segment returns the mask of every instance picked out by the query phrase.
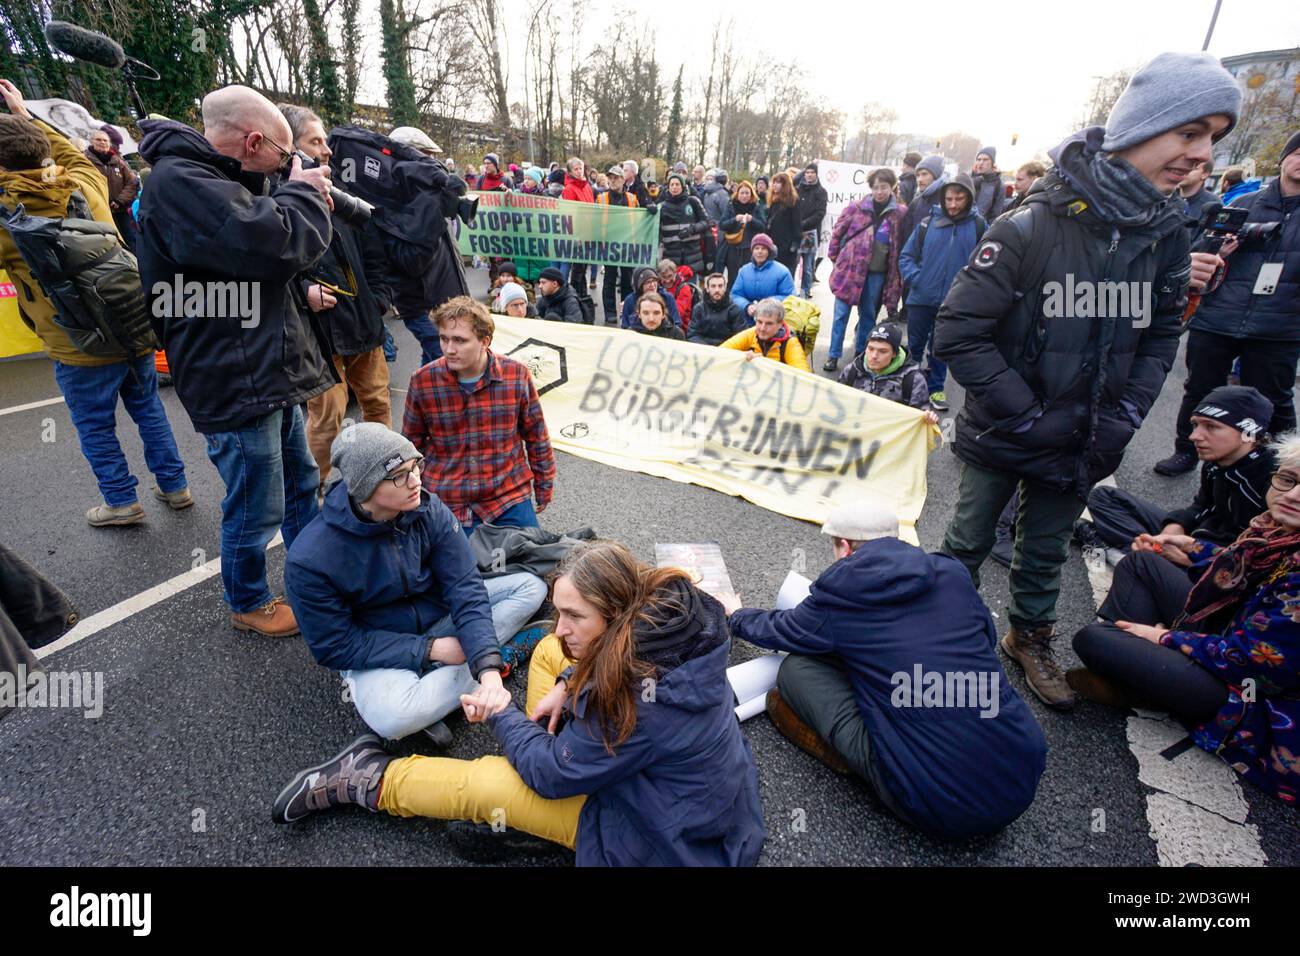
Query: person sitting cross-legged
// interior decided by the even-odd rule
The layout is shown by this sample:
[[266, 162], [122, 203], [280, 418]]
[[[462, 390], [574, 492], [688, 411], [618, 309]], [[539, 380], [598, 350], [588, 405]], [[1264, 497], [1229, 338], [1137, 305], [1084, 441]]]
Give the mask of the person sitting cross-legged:
[[924, 411], [928, 422], [938, 423], [938, 416], [931, 408], [927, 380], [925, 374], [902, 346], [902, 329], [893, 323], [884, 323], [873, 328], [867, 336], [865, 348], [839, 375], [839, 383]]
[[767, 700], [768, 714], [782, 734], [840, 772], [851, 772], [867, 782], [884, 805], [904, 821], [938, 837], [957, 838], [992, 832], [1010, 824], [1031, 804], [1045, 767], [1046, 740], [1032, 713], [1007, 680], [995, 652], [996, 632], [989, 612], [961, 564], [947, 555], [931, 554], [898, 539], [898, 520], [892, 511], [865, 501], [833, 509], [821, 530], [830, 537], [836, 561], [814, 581], [809, 594], [796, 608], [773, 611], [728, 606], [732, 635], [771, 650], [789, 651]]
[[517, 663], [544, 634], [539, 624], [528, 624], [546, 596], [546, 584], [536, 575], [521, 572], [482, 579], [460, 523], [438, 498], [420, 487], [421, 454], [409, 440], [378, 423], [360, 423], [343, 430], [332, 445], [331, 464], [342, 478], [327, 491], [322, 512], [304, 529], [288, 552], [285, 569], [287, 598], [316, 662], [342, 673], [361, 718], [382, 737], [396, 740], [426, 728], [436, 743], [449, 743], [450, 733], [438, 723], [459, 706], [460, 694], [479, 688], [499, 688], [507, 659]]
[[744, 352], [746, 362], [758, 358], [766, 358], [805, 371], [812, 371], [799, 338], [785, 320], [785, 310], [781, 299], [767, 298], [755, 304], [754, 325], [736, 333], [721, 344], [721, 348]]

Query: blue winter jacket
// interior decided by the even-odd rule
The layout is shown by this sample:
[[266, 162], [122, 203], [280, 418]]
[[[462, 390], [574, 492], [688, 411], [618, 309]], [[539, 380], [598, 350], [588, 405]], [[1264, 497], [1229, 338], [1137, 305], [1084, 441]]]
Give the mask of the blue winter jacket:
[[[786, 611], [739, 610], [730, 619], [732, 634], [765, 648], [803, 654], [836, 654], [846, 665], [870, 742], [870, 753], [882, 785], [909, 822], [934, 835], [957, 838], [994, 831], [1014, 821], [1031, 803], [1045, 766], [1046, 740], [1033, 715], [1009, 683], [996, 655], [994, 623], [964, 567], [952, 557], [925, 552], [896, 538], [869, 541], [822, 573], [801, 605]], [[943, 706], [925, 705], [923, 694], [932, 681], [925, 675], [970, 675], [985, 682], [985, 704], [950, 696]]]
[[286, 594], [305, 641], [318, 663], [337, 670], [391, 668], [422, 672], [430, 667], [428, 656], [430, 642], [446, 633], [430, 633], [431, 627], [449, 614], [471, 671], [476, 676], [483, 670], [502, 666], [487, 593], [461, 525], [438, 498], [425, 492], [422, 507], [385, 522], [365, 521], [356, 515], [343, 482], [337, 482], [327, 493], [322, 512], [306, 526], [288, 551], [285, 568]]
[[[928, 218], [910, 236], [899, 257], [899, 270], [908, 289], [906, 306], [937, 307], [941, 305], [958, 272], [966, 265], [984, 230], [984, 221], [972, 208], [955, 222], [946, 215], [941, 206], [933, 207]], [[924, 248], [918, 242], [923, 238]]]
[[588, 690], [566, 705], [567, 723], [553, 736], [513, 706], [488, 720], [509, 761], [530, 789], [549, 800], [587, 794], [581, 810], [575, 848], [578, 865], [748, 866], [756, 863], [765, 837], [757, 773], [751, 749], [735, 718], [733, 694], [726, 678], [730, 646], [725, 613], [718, 601], [681, 580], [668, 585], [681, 608], [658, 613], [635, 625], [636, 657], [653, 662], [667, 644], [677, 643], [681, 659], [658, 666], [651, 694], [637, 687], [637, 724], [631, 736], [610, 755], [588, 709]]
[[782, 300], [795, 293], [794, 281], [787, 267], [772, 257], [760, 267], [750, 261], [739, 270], [731, 291], [731, 300], [739, 306], [750, 324], [753, 325], [753, 318], [747, 314], [748, 304], [772, 297]]
[[[1285, 208], [1278, 179], [1267, 187], [1236, 199], [1231, 205], [1249, 208], [1247, 223], [1281, 223], [1269, 236], [1247, 238], [1226, 260], [1226, 278], [1216, 290], [1203, 297], [1189, 324], [1192, 329], [1231, 337], [1295, 342], [1300, 339], [1300, 209], [1293, 199], [1289, 216]], [[1282, 270], [1275, 292], [1267, 295], [1254, 293], [1261, 267], [1267, 263], [1282, 263]]]

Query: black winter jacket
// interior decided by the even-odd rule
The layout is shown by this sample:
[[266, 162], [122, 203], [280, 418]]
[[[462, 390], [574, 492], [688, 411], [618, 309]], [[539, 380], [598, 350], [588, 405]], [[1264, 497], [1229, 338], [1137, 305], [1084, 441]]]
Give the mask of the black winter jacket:
[[797, 251], [802, 234], [799, 205], [789, 206], [779, 204], [768, 207], [767, 230], [777, 248], [778, 257]]
[[536, 302], [536, 310], [539, 317], [545, 320], [570, 322], [580, 324], [584, 321], [582, 309], [576, 294], [571, 286], [565, 283], [551, 296], [539, 295]]
[[916, 191], [917, 185], [917, 181], [915, 172], [903, 172], [898, 179], [898, 197], [901, 204], [910, 206]]
[[[332, 233], [328, 207], [315, 188], [286, 180], [269, 188], [265, 175], [243, 171], [238, 161], [219, 154], [197, 131], [172, 120], [145, 120], [140, 153], [153, 167], [138, 211], [141, 230], [137, 249], [143, 287], [150, 303], [153, 324], [165, 348], [177, 394], [199, 433], [228, 432], [277, 410], [291, 408], [327, 390], [336, 380], [324, 331], [300, 302], [300, 274], [313, 268], [329, 246]], [[174, 314], [176, 283], [202, 283], [205, 306], [200, 315]], [[232, 291], [247, 304], [256, 297], [256, 317], [229, 316]], [[215, 315], [206, 307], [216, 301]]]
[[[1248, 237], [1227, 259], [1226, 277], [1218, 288], [1203, 297], [1189, 324], [1192, 329], [1238, 338], [1261, 339], [1292, 342], [1300, 340], [1300, 217], [1295, 200], [1291, 201], [1289, 213], [1285, 208], [1277, 179], [1261, 190], [1238, 197], [1229, 205], [1249, 207], [1248, 223], [1281, 223], [1268, 237]], [[1261, 267], [1267, 263], [1282, 263], [1282, 273], [1273, 294], [1253, 294]]]
[[1253, 450], [1227, 468], [1209, 461], [1202, 465], [1197, 496], [1190, 506], [1170, 511], [1163, 517], [1163, 524], [1177, 523], [1185, 529], [1185, 533], [1223, 545], [1231, 544], [1246, 527], [1253, 518], [1267, 510], [1265, 498], [1275, 466], [1275, 456], [1268, 447]]
[[356, 294], [351, 297], [335, 294], [336, 306], [316, 314], [329, 335], [334, 355], [349, 356], [364, 354], [382, 346], [384, 335], [383, 315], [390, 309], [392, 295], [387, 278], [387, 262], [380, 235], [373, 227], [355, 228], [339, 216], [332, 214], [333, 235], [329, 250], [303, 280], [304, 293], [318, 278]]
[[[1035, 183], [1023, 207], [990, 226], [969, 262], [957, 276], [937, 315], [935, 351], [967, 393], [958, 421], [955, 453], [969, 464], [1013, 474], [1040, 485], [1086, 497], [1092, 486], [1117, 468], [1126, 447], [1161, 390], [1177, 350], [1190, 270], [1189, 241], [1177, 204], [1168, 201], [1152, 223], [1123, 231], [1100, 218], [1057, 169]], [[1082, 308], [1059, 315], [1060, 297], [1049, 293], [1067, 287], [1071, 274], [1075, 288], [1105, 280], [1147, 284], [1151, 305], [1144, 318], [1119, 317], [1101, 318], [1068, 317]], [[1025, 274], [1034, 229], [1032, 216], [1048, 213], [1046, 240], [1051, 250], [1040, 282]]]
[[732, 301], [729, 296], [725, 296], [716, 306], [705, 297], [692, 311], [687, 341], [714, 346], [719, 345], [738, 332], [743, 331], [750, 324], [739, 306]]
[[820, 230], [827, 211], [828, 195], [820, 180], [816, 184], [809, 185], [801, 179], [796, 190], [799, 196], [798, 207], [802, 230], [806, 232], [812, 230]]
[[702, 203], [697, 197], [684, 193], [677, 197], [661, 193], [659, 206], [660, 214], [660, 238], [664, 248], [664, 255], [679, 265], [688, 265], [697, 276], [703, 271], [704, 260], [700, 237], [711, 228], [709, 217]]

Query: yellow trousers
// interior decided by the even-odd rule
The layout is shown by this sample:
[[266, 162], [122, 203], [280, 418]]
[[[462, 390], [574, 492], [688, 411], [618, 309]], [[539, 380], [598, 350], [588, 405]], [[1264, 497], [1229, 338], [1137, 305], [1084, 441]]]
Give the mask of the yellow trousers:
[[[573, 849], [576, 842], [579, 815], [586, 798], [584, 794], [559, 800], [544, 799], [531, 790], [503, 756], [485, 756], [472, 761], [415, 756], [391, 761], [383, 776], [378, 809], [402, 817], [418, 816], [449, 820], [465, 820], [516, 829]], [[561, 640], [551, 633], [536, 647], [530, 662], [527, 691], [527, 714], [555, 686], [557, 675], [574, 662], [566, 659]]]

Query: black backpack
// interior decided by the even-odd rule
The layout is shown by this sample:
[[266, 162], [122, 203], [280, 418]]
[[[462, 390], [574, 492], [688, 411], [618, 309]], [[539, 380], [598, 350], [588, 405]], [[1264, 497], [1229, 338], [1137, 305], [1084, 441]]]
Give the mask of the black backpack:
[[55, 310], [54, 321], [77, 349], [91, 356], [104, 357], [125, 353], [129, 357], [161, 347], [149, 319], [136, 257], [124, 247], [114, 224], [96, 221], [80, 191], [71, 193], [67, 217], [60, 219], [28, 215], [20, 202], [11, 213], [0, 207], [0, 224], [9, 232], [21, 257]]

